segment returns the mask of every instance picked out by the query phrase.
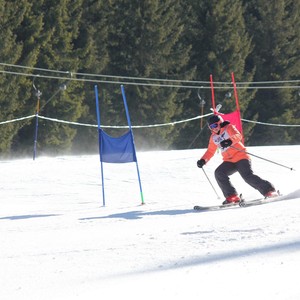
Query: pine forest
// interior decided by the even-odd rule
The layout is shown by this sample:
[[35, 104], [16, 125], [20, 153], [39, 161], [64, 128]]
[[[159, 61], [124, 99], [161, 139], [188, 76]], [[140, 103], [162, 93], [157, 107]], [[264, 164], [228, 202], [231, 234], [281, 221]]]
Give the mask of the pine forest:
[[107, 133], [115, 137], [126, 132], [127, 121], [120, 86], [124, 85], [137, 150], [205, 148], [208, 142], [209, 132], [206, 123], [208, 115], [212, 113], [210, 75], [213, 76], [216, 103], [221, 107], [220, 112], [226, 113], [235, 109], [235, 101], [231, 78], [233, 72], [236, 81], [246, 146], [267, 145], [295, 145], [300, 143], [300, 0], [139, 0], [0, 0], [0, 156], [11, 157], [31, 155], [38, 120], [37, 148], [40, 154], [64, 154], [95, 153], [99, 150], [94, 86], [98, 86], [101, 121]]

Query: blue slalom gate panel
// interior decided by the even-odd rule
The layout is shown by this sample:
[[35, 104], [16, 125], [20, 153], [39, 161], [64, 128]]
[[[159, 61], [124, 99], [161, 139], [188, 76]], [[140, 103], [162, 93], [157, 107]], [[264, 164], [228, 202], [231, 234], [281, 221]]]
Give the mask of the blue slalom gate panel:
[[99, 131], [100, 151], [101, 161], [108, 163], [122, 163], [135, 162], [137, 161], [134, 147], [133, 142], [132, 133], [130, 130], [122, 136], [117, 137], [113, 137], [104, 132], [101, 128]]

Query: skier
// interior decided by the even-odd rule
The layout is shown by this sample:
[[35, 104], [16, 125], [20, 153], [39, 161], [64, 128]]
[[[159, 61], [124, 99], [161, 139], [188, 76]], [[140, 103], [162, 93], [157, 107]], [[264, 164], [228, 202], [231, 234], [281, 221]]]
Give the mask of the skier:
[[207, 150], [204, 154], [201, 159], [197, 161], [197, 165], [200, 169], [213, 157], [217, 149], [220, 148], [223, 158], [223, 162], [219, 165], [215, 171], [215, 178], [226, 199], [222, 204], [237, 203], [241, 200], [235, 188], [231, 183], [229, 176], [237, 172], [240, 174], [244, 181], [257, 190], [266, 198], [278, 196], [278, 194], [275, 190], [274, 186], [269, 182], [260, 178], [258, 175], [253, 174], [250, 157], [246, 152], [246, 149], [242, 142], [242, 134], [237, 130], [235, 126], [228, 121], [224, 121], [220, 115], [212, 115], [208, 121], [208, 125], [211, 131], [211, 135]]

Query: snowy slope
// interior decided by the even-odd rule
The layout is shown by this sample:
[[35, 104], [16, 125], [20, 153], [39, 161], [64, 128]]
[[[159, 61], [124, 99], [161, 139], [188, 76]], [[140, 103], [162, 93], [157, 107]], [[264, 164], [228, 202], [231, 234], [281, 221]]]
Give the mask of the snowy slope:
[[[300, 146], [248, 147], [249, 152], [296, 169], [292, 170], [253, 157], [253, 170], [260, 176], [272, 182], [284, 194], [294, 191], [294, 199], [253, 207], [211, 212], [193, 212], [193, 205], [218, 205], [223, 199], [218, 199], [201, 170], [195, 166], [205, 149], [195, 150], [143, 152], [137, 153], [146, 205], [141, 205], [135, 164], [104, 164], [106, 196], [106, 207], [102, 207], [101, 178], [99, 156], [39, 157], [35, 162], [30, 159], [1, 161], [0, 189], [1, 193], [0, 228], [0, 299], [100, 299], [154, 299], [226, 299], [300, 299], [300, 292], [298, 274], [300, 267], [300, 163], [299, 158]], [[259, 197], [259, 193], [244, 183], [238, 175], [233, 175], [232, 181], [247, 200]], [[207, 174], [221, 196], [213, 177], [213, 171], [222, 159], [217, 155], [206, 167]]]

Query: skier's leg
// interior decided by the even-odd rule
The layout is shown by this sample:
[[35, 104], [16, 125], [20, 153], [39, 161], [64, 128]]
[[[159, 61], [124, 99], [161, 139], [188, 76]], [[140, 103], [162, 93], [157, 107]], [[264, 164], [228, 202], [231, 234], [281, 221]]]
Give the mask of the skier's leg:
[[268, 181], [261, 178], [253, 173], [252, 167], [251, 165], [251, 161], [246, 159], [244, 159], [236, 163], [237, 170], [240, 174], [246, 183], [247, 183], [254, 188], [258, 190], [261, 194], [265, 196], [269, 191], [275, 190], [274, 186]]
[[228, 162], [223, 162], [215, 171], [215, 177], [218, 184], [222, 191], [225, 198], [231, 195], [237, 195], [237, 191], [231, 183], [229, 176], [235, 173], [237, 170], [234, 163]]

